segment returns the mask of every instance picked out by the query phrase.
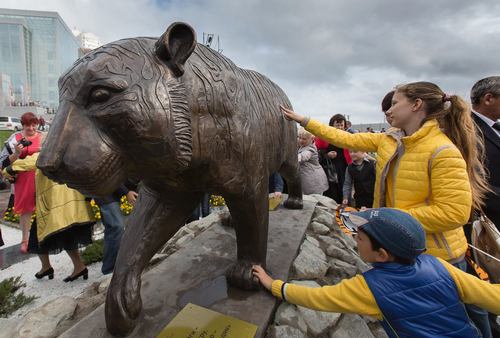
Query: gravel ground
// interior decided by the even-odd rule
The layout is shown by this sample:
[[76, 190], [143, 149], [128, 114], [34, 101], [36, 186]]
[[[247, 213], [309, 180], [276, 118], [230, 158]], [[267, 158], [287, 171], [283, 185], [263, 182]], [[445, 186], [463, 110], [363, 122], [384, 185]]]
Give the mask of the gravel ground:
[[[35, 256], [20, 263], [15, 264], [5, 269], [0, 271], [0, 281], [10, 277], [20, 276], [26, 286], [20, 290], [27, 295], [33, 295], [39, 297], [31, 303], [23, 307], [11, 315], [10, 319], [24, 316], [27, 312], [42, 305], [47, 302], [55, 298], [65, 295], [73, 297], [77, 297], [88, 286], [97, 281], [100, 281], [106, 278], [100, 271], [101, 263], [96, 263], [88, 266], [89, 274], [89, 279], [85, 281], [81, 277], [76, 281], [67, 283], [63, 282], [64, 278], [71, 274], [73, 270], [73, 266], [68, 255], [64, 251], [58, 254], [50, 256], [51, 264], [55, 271], [54, 279], [50, 280], [46, 277], [40, 280], [36, 279], [34, 275], [38, 272], [41, 266], [39, 259]], [[20, 243], [21, 235], [20, 230], [1, 225], [2, 236], [6, 245], [1, 248]]]

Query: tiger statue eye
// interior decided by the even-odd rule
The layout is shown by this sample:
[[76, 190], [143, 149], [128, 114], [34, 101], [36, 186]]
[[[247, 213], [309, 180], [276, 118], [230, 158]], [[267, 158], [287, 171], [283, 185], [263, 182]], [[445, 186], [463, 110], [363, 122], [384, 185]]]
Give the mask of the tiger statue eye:
[[91, 102], [102, 103], [102, 102], [106, 102], [111, 97], [111, 93], [109, 90], [102, 88], [97, 88], [91, 92], [90, 99]]

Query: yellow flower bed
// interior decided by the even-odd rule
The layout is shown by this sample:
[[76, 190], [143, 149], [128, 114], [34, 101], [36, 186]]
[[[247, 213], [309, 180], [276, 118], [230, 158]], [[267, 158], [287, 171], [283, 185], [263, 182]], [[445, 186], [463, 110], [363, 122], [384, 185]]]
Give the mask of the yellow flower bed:
[[215, 206], [224, 206], [226, 205], [225, 201], [223, 197], [218, 195], [211, 195], [209, 201], [210, 205]]
[[93, 198], [90, 202], [90, 205], [92, 210], [94, 214], [94, 216], [96, 220], [100, 220], [101, 218], [101, 214], [100, 209], [94, 199]]
[[[126, 196], [125, 195], [121, 197], [120, 202], [120, 208], [123, 214], [127, 216], [131, 213], [133, 209], [133, 205], [129, 203]], [[95, 217], [97, 220], [101, 220], [101, 212], [99, 207], [96, 202], [92, 199], [90, 202], [91, 207]]]
[[120, 200], [120, 208], [122, 212], [124, 215], [128, 215], [132, 212], [133, 208], [133, 205], [129, 203], [127, 198], [126, 196], [122, 196]]
[[[128, 215], [132, 212], [133, 208], [133, 205], [129, 203], [126, 196], [122, 196], [120, 200], [120, 208], [122, 212], [124, 215]], [[215, 195], [211, 195], [211, 196], [209, 201], [212, 206], [225, 206], [226, 204], [224, 198], [221, 196]], [[92, 199], [90, 203], [93, 212], [96, 219], [99, 220], [101, 219], [101, 214], [100, 209], [94, 200]]]
[[[6, 212], [4, 214], [3, 219], [7, 221], [15, 223], [19, 223], [20, 219], [20, 214], [17, 214], [13, 208], [13, 207], [9, 208], [8, 208]], [[36, 211], [34, 211], [31, 217], [31, 223], [33, 223], [33, 222], [36, 217]]]
[[15, 212], [12, 207], [10, 208], [8, 208], [4, 215], [3, 219], [11, 222], [18, 223], [20, 218], [20, 215], [16, 213]]

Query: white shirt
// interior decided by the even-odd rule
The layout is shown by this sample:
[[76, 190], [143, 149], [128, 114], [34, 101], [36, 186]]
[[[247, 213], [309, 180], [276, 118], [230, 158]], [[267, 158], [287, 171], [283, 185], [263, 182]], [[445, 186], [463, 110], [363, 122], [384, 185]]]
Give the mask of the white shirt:
[[475, 111], [473, 111], [473, 113], [486, 123], [500, 138], [500, 131], [495, 129], [492, 127], [495, 123], [496, 122], [483, 115]]

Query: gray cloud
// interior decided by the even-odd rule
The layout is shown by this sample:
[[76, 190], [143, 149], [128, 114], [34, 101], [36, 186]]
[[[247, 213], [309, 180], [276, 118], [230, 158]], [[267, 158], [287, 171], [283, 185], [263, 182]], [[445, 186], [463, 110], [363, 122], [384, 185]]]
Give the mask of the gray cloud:
[[179, 20], [188, 22], [197, 30], [199, 42], [204, 31], [220, 35], [224, 54], [242, 67], [254, 69], [268, 76], [284, 88], [296, 109], [326, 121], [332, 113], [340, 112], [348, 114], [354, 122], [382, 122], [379, 101], [395, 84], [423, 79], [436, 82], [446, 91], [466, 95], [474, 82], [481, 77], [500, 73], [498, 67], [500, 20], [500, 3], [493, 0], [478, 2], [461, 0], [407, 1], [386, 0], [316, 1], [281, 0], [273, 1], [256, 0], [244, 1], [219, 0], [209, 1], [165, 1], [129, 0], [100, 2], [96, 0], [47, 0], [43, 2], [32, 0], [3, 1], [3, 7], [58, 11], [69, 26], [93, 32], [101, 37], [104, 42], [132, 36], [159, 36], [171, 22]]

